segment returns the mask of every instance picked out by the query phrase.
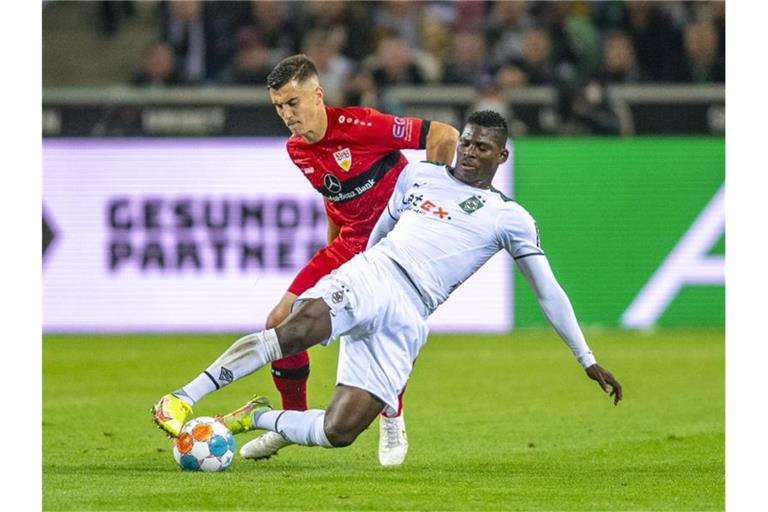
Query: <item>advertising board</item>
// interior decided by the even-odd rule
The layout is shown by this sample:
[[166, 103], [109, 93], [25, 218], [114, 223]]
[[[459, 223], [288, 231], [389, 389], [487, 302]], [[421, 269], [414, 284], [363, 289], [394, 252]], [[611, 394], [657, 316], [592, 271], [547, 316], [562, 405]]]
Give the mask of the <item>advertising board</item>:
[[[311, 255], [325, 244], [326, 223], [321, 197], [286, 156], [285, 138], [138, 139], [44, 139], [43, 144], [43, 212], [44, 232], [43, 305], [44, 331], [53, 332], [251, 331], [262, 326], [267, 314]], [[458, 290], [430, 321], [435, 331], [508, 331], [512, 326], [511, 270], [508, 255], [500, 254]], [[507, 191], [511, 182], [510, 167], [504, 167], [495, 181], [500, 189]], [[407, 152], [408, 159], [424, 159], [424, 152]]]
[[[724, 202], [725, 144], [722, 137], [660, 137], [624, 139], [602, 138], [554, 139], [526, 139], [515, 143], [515, 198], [532, 213], [539, 225], [542, 245], [561, 284], [568, 294], [582, 324], [644, 328], [656, 326], [722, 326], [725, 320], [725, 206]], [[546, 321], [522, 277], [515, 282], [515, 317], [517, 326], [545, 325]]]

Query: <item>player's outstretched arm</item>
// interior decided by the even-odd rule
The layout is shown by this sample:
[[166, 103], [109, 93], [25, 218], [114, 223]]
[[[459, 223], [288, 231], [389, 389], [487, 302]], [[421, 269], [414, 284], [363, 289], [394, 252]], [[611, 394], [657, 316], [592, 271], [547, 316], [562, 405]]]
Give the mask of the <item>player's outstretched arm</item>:
[[590, 378], [598, 382], [603, 390], [608, 394], [610, 386], [610, 394], [614, 399], [614, 404], [618, 404], [622, 397], [622, 387], [610, 372], [597, 365], [594, 357], [586, 342], [579, 326], [569, 299], [556, 280], [546, 257], [542, 255], [534, 255], [516, 260], [517, 265], [531, 286], [539, 304], [550, 323], [563, 340], [567, 343], [578, 360], [582, 365]]
[[432, 162], [450, 165], [453, 163], [459, 136], [459, 131], [450, 125], [436, 121], [431, 121], [427, 135], [426, 146], [427, 160]]

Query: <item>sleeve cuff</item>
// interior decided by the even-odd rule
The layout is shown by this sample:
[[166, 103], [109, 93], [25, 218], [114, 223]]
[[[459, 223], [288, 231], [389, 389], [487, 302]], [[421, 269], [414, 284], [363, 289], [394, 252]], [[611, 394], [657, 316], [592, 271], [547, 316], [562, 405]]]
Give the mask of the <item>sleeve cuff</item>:
[[587, 368], [592, 365], [596, 363], [596, 359], [592, 353], [589, 352], [577, 358], [579, 362], [583, 368]]
[[423, 120], [422, 123], [419, 138], [419, 149], [425, 149], [427, 142], [427, 135], [430, 127], [431, 121], [427, 120]]

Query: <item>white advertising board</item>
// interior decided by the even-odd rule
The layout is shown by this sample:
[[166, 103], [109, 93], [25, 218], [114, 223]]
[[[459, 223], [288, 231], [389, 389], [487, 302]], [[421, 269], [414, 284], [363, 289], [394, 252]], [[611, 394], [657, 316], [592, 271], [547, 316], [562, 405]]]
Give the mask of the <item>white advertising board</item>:
[[[43, 142], [43, 217], [52, 239], [45, 248], [43, 275], [43, 327], [46, 332], [175, 332], [252, 331], [262, 327], [267, 314], [311, 255], [325, 243], [326, 227], [321, 198], [287, 157], [284, 138], [234, 139], [136, 139], [48, 139]], [[512, 327], [512, 289], [511, 258], [501, 252], [457, 291], [431, 318], [432, 330], [444, 332], [507, 331]], [[510, 169], [503, 168], [495, 180], [496, 187], [509, 193]], [[408, 152], [408, 159], [423, 159], [423, 152]]]

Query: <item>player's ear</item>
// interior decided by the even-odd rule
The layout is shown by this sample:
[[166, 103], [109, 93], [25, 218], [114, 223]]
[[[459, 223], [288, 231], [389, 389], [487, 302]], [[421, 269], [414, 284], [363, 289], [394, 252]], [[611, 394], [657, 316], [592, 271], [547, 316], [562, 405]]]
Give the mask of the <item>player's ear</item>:
[[322, 103], [324, 99], [324, 91], [322, 87], [318, 85], [315, 91], [316, 103], [318, 105]]
[[509, 151], [505, 148], [499, 153], [498, 163], [501, 164], [507, 161], [507, 160], [509, 156]]

